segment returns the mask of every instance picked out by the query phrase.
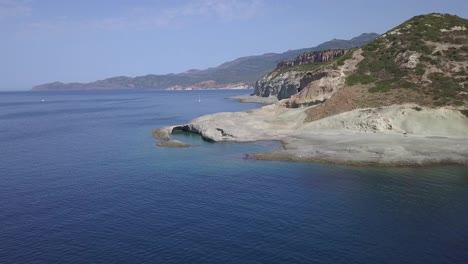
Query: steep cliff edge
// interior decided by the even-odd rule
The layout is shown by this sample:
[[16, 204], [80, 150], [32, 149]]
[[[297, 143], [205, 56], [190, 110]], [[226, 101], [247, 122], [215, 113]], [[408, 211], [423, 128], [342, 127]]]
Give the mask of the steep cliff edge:
[[[334, 79], [343, 75], [338, 68], [326, 67], [327, 63], [337, 59], [337, 58], [346, 56], [352, 50], [345, 49], [331, 50], [304, 53], [292, 60], [279, 62], [275, 70], [256, 82], [254, 94], [258, 96], [265, 97], [273, 96], [278, 98], [279, 100], [288, 98], [304, 90], [309, 84], [317, 81], [330, 79], [330, 85], [327, 80], [322, 86], [330, 86], [334, 83], [337, 84], [344, 81]], [[324, 89], [326, 91], [329, 87]]]

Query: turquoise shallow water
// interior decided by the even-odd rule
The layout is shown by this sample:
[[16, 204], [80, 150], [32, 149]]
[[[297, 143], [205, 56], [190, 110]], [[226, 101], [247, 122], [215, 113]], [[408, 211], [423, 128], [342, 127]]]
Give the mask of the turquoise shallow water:
[[[256, 104], [241, 104], [224, 98], [246, 91], [205, 91], [201, 92], [127, 91], [83, 92], [30, 92], [0, 93], [0, 262], [5, 263], [468, 263], [468, 167], [444, 166], [421, 168], [366, 168], [297, 163], [256, 161], [243, 159], [244, 153], [264, 151], [280, 147], [275, 141], [249, 144], [215, 143], [202, 142], [197, 135], [177, 135], [177, 138], [195, 145], [188, 149], [157, 148], [151, 134], [153, 127], [183, 123], [200, 115], [223, 111], [235, 111], [255, 108]], [[203, 102], [197, 103], [199, 94]]]

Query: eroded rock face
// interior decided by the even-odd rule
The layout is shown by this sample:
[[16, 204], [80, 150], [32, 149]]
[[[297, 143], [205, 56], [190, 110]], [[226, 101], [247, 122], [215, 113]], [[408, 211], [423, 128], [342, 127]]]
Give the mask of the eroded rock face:
[[329, 76], [330, 72], [329, 70], [324, 70], [317, 72], [308, 72], [290, 71], [276, 75], [276, 76], [272, 74], [261, 79], [262, 80], [257, 81], [254, 94], [257, 96], [265, 97], [269, 97], [273, 96], [276, 97], [280, 100], [289, 98], [305, 89], [309, 84], [313, 82]]
[[363, 58], [361, 54], [362, 50], [359, 49], [353, 52], [352, 56], [336, 69], [330, 68], [313, 72], [309, 72], [304, 75], [301, 80], [301, 85], [298, 93], [292, 95], [286, 103], [287, 106], [292, 107], [308, 106], [323, 103], [334, 95], [338, 91], [345, 86], [346, 75], [354, 71], [356, 66]]
[[[321, 63], [326, 62], [350, 52], [350, 50], [328, 50], [326, 51], [305, 53], [290, 61], [280, 62], [275, 70], [263, 78], [256, 82], [254, 95], [262, 97], [277, 97], [279, 100], [292, 98], [286, 105], [293, 107], [301, 105], [322, 102], [344, 85], [344, 72], [349, 71], [350, 66], [349, 62], [340, 66], [338, 70], [328, 67], [321, 67], [314, 70], [296, 70], [295, 66], [313, 63]], [[355, 60], [356, 55], [361, 57], [361, 49], [353, 51], [353, 57], [345, 62]]]
[[293, 60], [287, 61], [283, 61], [277, 64], [277, 68], [290, 67], [298, 65], [300, 65], [312, 63], [317, 63], [326, 62], [330, 60], [345, 54], [350, 51], [349, 50], [341, 49], [336, 49], [334, 50], [321, 51], [317, 52], [318, 51], [312, 52], [307, 52], [300, 55]]
[[278, 98], [280, 100], [289, 98], [301, 91], [313, 82], [328, 76], [329, 74], [329, 70], [324, 70], [311, 72], [307, 71], [300, 71], [287, 68], [299, 65], [314, 63], [322, 63], [343, 55], [349, 52], [349, 50], [341, 50], [330, 50], [318, 52], [308, 52], [301, 55], [290, 61], [280, 62], [275, 70], [266, 76], [256, 82], [254, 95], [262, 97], [269, 97], [273, 96]]
[[280, 100], [285, 99], [290, 97], [298, 92], [301, 85], [301, 80], [304, 74], [303, 72], [291, 71], [286, 72], [277, 74], [272, 73], [268, 75], [256, 82], [255, 90], [254, 94], [258, 96], [264, 97], [268, 97], [272, 96], [276, 97]]
[[328, 99], [337, 91], [344, 85], [345, 79], [343, 74], [339, 71], [331, 71], [327, 72], [324, 72], [321, 74], [323, 77], [310, 81], [300, 92], [292, 96], [289, 100], [287, 104], [291, 107], [298, 107], [304, 105], [309, 105], [321, 103]]
[[280, 100], [285, 99], [302, 97], [306, 94], [310, 94], [309, 88], [311, 84], [315, 84], [314, 89], [318, 91], [318, 90], [322, 89], [322, 93], [332, 89], [331, 85], [335, 85], [337, 83], [331, 80], [341, 73], [331, 70], [322, 70], [317, 72], [286, 72], [272, 77], [268, 76], [258, 81], [255, 90], [255, 95], [265, 97], [275, 96]]

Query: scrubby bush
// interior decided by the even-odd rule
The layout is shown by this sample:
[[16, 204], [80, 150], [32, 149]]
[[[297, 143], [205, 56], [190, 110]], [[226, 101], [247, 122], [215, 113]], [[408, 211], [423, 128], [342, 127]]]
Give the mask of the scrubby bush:
[[346, 78], [346, 84], [350, 86], [352, 86], [358, 84], [363, 84], [363, 85], [372, 83], [376, 81], [377, 80], [373, 77], [372, 76], [358, 73], [354, 73]]

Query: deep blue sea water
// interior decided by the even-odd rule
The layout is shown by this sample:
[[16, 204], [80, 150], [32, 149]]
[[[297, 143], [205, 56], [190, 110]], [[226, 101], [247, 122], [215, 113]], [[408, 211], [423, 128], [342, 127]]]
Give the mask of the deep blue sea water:
[[[183, 123], [201, 115], [223, 111], [236, 111], [259, 107], [254, 104], [242, 104], [225, 98], [246, 91], [100, 91], [74, 92], [0, 92], [0, 263], [422, 263], [468, 263], [468, 167], [442, 166], [423, 168], [367, 168], [298, 163], [258, 161], [243, 159], [245, 153], [265, 151], [280, 147], [275, 141], [245, 144], [203, 142], [197, 135], [178, 135], [177, 139], [194, 144], [190, 149], [157, 148], [150, 130], [161, 126]], [[203, 102], [197, 103], [199, 94]]]

